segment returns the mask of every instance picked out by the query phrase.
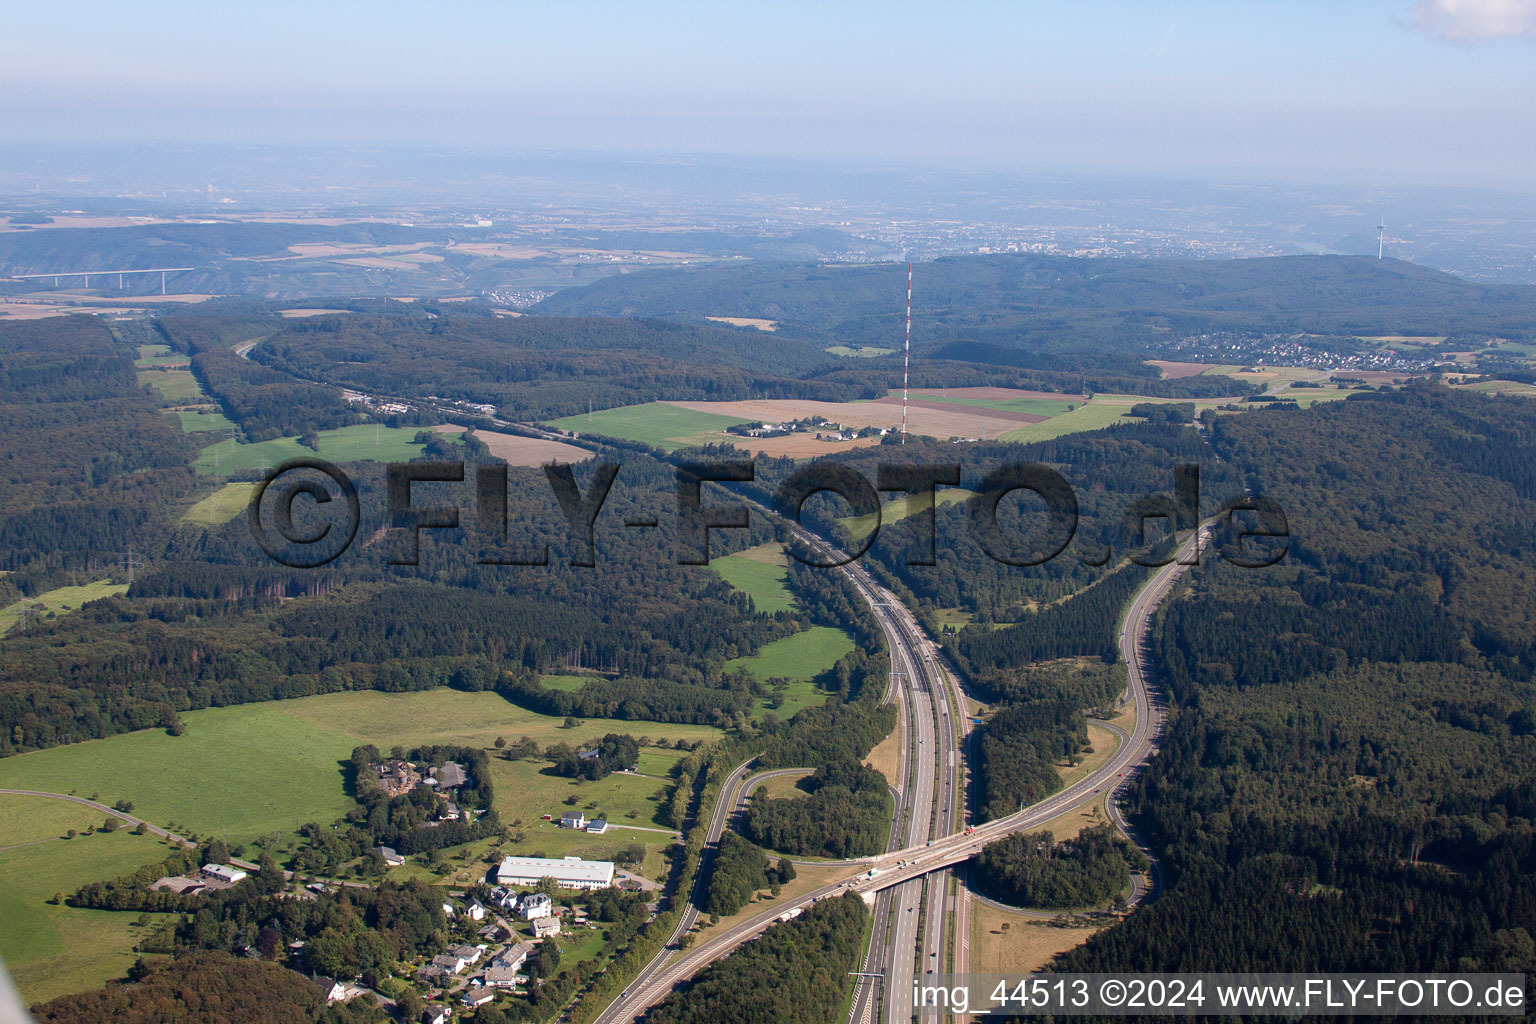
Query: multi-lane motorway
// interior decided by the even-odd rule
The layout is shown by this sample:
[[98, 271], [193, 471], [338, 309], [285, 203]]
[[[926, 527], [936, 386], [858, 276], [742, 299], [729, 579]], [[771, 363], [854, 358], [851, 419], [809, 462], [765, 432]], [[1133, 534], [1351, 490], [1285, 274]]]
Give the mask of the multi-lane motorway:
[[[951, 816], [956, 806], [954, 772], [948, 771], [948, 756], [938, 756], [940, 736], [948, 749], [957, 749], [963, 735], [955, 716], [965, 711], [950, 675], [938, 664], [935, 649], [907, 613], [855, 566], [846, 567], [885, 629], [891, 642], [893, 670], [906, 675], [897, 679], [911, 690], [913, 680], [921, 681], [908, 706], [911, 726], [917, 737], [908, 744], [917, 760], [906, 774], [911, 784], [903, 802], [904, 809], [933, 808], [936, 795], [941, 802], [939, 814], [912, 813], [901, 832], [908, 846], [863, 861], [845, 877], [738, 923], [678, 956], [661, 955], [643, 970], [629, 989], [597, 1019], [604, 1024], [634, 1020], [681, 981], [760, 934], [787, 911], [804, 908], [820, 899], [849, 892], [869, 896], [900, 886], [893, 901], [894, 925], [884, 932], [885, 950], [871, 950], [870, 964], [886, 962], [902, 974], [887, 973], [884, 1019], [909, 1021], [911, 1009], [899, 997], [909, 997], [917, 955], [938, 961], [944, 950], [931, 948], [933, 929], [927, 929], [919, 946], [916, 908], [907, 911], [900, 892], [927, 874], [941, 879], [945, 869], [970, 859], [986, 844], [1011, 833], [1036, 826], [1107, 790], [1109, 806], [1114, 809], [1118, 791], [1155, 750], [1164, 714], [1146, 679], [1145, 640], [1152, 612], [1167, 595], [1203, 540], [1203, 532], [1193, 534], [1179, 547], [1174, 561], [1155, 572], [1129, 605], [1120, 629], [1119, 650], [1129, 672], [1125, 701], [1135, 705], [1135, 721], [1130, 733], [1102, 766], [1052, 796], [1017, 813], [975, 827], [970, 834], [952, 831], [930, 840], [923, 837], [940, 821], [956, 826], [959, 819], [942, 815], [943, 793], [950, 791]], [[737, 802], [736, 790], [749, 766], [741, 766], [723, 794], [715, 819], [722, 823]], [[930, 916], [944, 917], [944, 901], [935, 899]], [[824, 552], [828, 549], [815, 538], [801, 537]], [[936, 894], [945, 892], [948, 883], [931, 887]], [[942, 944], [942, 922], [936, 926]]]

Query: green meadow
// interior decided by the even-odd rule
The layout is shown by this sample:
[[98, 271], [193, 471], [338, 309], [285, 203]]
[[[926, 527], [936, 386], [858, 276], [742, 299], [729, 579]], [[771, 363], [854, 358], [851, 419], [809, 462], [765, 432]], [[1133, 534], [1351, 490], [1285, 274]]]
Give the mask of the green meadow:
[[177, 410], [175, 414], [184, 433], [194, 433], [231, 429], [236, 425], [219, 411], [185, 410]]
[[726, 662], [726, 668], [744, 667], [762, 681], [778, 678], [790, 680], [787, 687], [775, 696], [781, 706], [774, 708], [775, 698], [765, 698], [760, 704], [761, 710], [771, 710], [781, 718], [789, 718], [802, 708], [826, 702], [827, 694], [816, 687], [811, 680], [853, 649], [853, 639], [842, 630], [823, 626], [813, 626], [800, 632], [764, 645], [755, 654]]
[[1130, 405], [1110, 405], [1090, 401], [1069, 412], [1063, 412], [1045, 421], [1026, 425], [1000, 434], [1000, 440], [1023, 442], [1050, 440], [1067, 434], [1101, 429], [1128, 418]]
[[895, 349], [870, 346], [851, 347], [843, 345], [837, 345], [823, 349], [827, 353], [841, 357], [864, 358], [886, 356], [894, 354]]
[[758, 611], [769, 614], [779, 611], [793, 611], [797, 605], [787, 583], [787, 558], [780, 544], [770, 542], [734, 554], [710, 559], [709, 567], [735, 588], [751, 596]]
[[[109, 834], [97, 833], [107, 816], [84, 806], [34, 797], [0, 795], [0, 954], [27, 1003], [95, 987], [124, 974], [134, 961], [133, 947], [143, 929], [136, 924], [139, 915], [74, 908], [52, 902], [57, 893], [69, 894], [87, 882], [125, 874], [166, 855], [166, 848], [152, 836], [135, 836], [127, 828]], [[71, 828], [78, 833], [75, 838], [65, 838]]]
[[[882, 506], [879, 517], [880, 524], [883, 528], [919, 512], [922, 502], [916, 495], [906, 495]], [[875, 526], [876, 516], [870, 515], [844, 517], [841, 521], [854, 540], [862, 540]], [[936, 491], [934, 497], [935, 505], [945, 505], [961, 502], [973, 496], [974, 492], [961, 488], [952, 487]]]
[[[542, 748], [560, 741], [578, 745], [615, 731], [666, 739], [713, 740], [720, 732], [705, 726], [585, 720], [575, 729], [562, 729], [562, 721], [522, 709], [491, 693], [468, 693], [444, 689], [413, 693], [352, 692], [189, 712], [181, 716], [187, 728], [181, 737], [152, 729], [0, 759], [0, 788], [29, 789], [89, 796], [94, 793], [107, 805], [126, 798], [135, 805], [134, 813], [154, 823], [241, 841], [272, 832], [289, 833], [308, 821], [332, 822], [353, 805], [343, 790], [342, 764], [355, 746], [370, 742], [381, 746], [455, 743], [491, 749], [498, 735], [510, 743], [527, 734]], [[571, 780], [538, 774], [544, 763], [496, 760], [498, 810], [509, 820], [557, 810]], [[615, 814], [639, 807], [660, 785], [653, 780], [620, 777], [612, 793], [597, 787], [583, 792], [612, 799]]]
[[177, 404], [190, 402], [205, 401], [206, 397], [192, 374], [184, 369], [141, 369], [137, 374], [138, 384], [153, 386], [167, 403]]
[[1069, 407], [1082, 405], [1085, 399], [1073, 397], [1064, 397], [1060, 399], [1050, 399], [1034, 397], [1020, 397], [1002, 400], [969, 398], [962, 396], [913, 392], [911, 397], [926, 402], [1017, 412], [1050, 417], [1059, 415], [1068, 411]]
[[182, 522], [193, 525], [214, 525], [229, 522], [244, 512], [255, 489], [255, 483], [236, 481], [227, 483], [211, 494], [201, 499], [182, 516]]
[[109, 580], [102, 580], [82, 585], [62, 587], [42, 594], [35, 598], [22, 599], [0, 610], [0, 636], [2, 636], [18, 622], [25, 607], [29, 605], [35, 607], [44, 618], [55, 617], [78, 609], [88, 602], [116, 594], [121, 594], [127, 590], [127, 584], [116, 584]]
[[[300, 444], [298, 438], [287, 437], [246, 444], [227, 439], [204, 448], [194, 464], [200, 474], [229, 474], [274, 467], [289, 459], [315, 457], [335, 463], [369, 460], [378, 461], [406, 461], [420, 454], [422, 446], [413, 441], [420, 427], [391, 428], [376, 424], [359, 424], [317, 433], [318, 452]], [[463, 432], [444, 432], [443, 437], [454, 440], [461, 438]]]
[[722, 440], [718, 435], [728, 426], [751, 421], [746, 418], [693, 411], [661, 402], [609, 409], [552, 420], [550, 425], [560, 429], [582, 434], [596, 434], [633, 440], [670, 451], [680, 448]]

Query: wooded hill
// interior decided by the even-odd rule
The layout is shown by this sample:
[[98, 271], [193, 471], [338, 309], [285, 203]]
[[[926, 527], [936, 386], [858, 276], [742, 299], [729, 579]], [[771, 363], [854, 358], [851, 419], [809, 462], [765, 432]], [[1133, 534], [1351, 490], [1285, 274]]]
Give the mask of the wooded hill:
[[1159, 620], [1151, 643], [1159, 678], [1176, 703], [1168, 735], [1132, 795], [1136, 817], [1162, 862], [1167, 888], [1159, 900], [1060, 961], [1066, 970], [1531, 970], [1536, 964], [1531, 922], [1536, 921], [1536, 642], [1536, 537], [1536, 479], [1529, 454], [1536, 439], [1536, 405], [1519, 399], [1487, 399], [1430, 385], [1300, 411], [1276, 411], [1220, 420], [1212, 444], [1262, 490], [1283, 503], [1291, 522], [1292, 553], [1280, 568], [1252, 572], [1215, 562], [1195, 570]]

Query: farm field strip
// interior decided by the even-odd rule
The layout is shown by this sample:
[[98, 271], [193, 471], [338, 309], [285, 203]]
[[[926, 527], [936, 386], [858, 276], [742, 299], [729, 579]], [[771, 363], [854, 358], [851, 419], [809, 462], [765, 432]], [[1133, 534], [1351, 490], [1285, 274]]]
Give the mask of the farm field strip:
[[109, 580], [101, 580], [86, 584], [61, 587], [44, 593], [35, 598], [23, 598], [0, 610], [0, 637], [17, 624], [27, 606], [33, 606], [43, 617], [51, 614], [55, 616], [79, 609], [87, 602], [122, 593], [128, 589], [126, 584], [116, 584]]

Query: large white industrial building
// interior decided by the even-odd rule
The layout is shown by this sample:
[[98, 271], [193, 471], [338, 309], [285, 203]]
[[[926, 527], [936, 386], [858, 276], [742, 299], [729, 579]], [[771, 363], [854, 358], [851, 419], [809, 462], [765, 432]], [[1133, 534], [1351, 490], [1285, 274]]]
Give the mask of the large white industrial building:
[[509, 857], [503, 859], [497, 871], [497, 882], [503, 885], [535, 885], [544, 877], [552, 878], [561, 887], [577, 889], [601, 889], [612, 885], [615, 864], [604, 861], [588, 861], [572, 856], [557, 858]]

